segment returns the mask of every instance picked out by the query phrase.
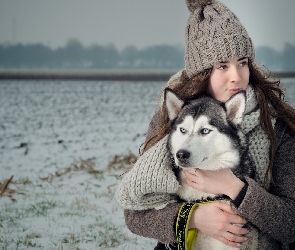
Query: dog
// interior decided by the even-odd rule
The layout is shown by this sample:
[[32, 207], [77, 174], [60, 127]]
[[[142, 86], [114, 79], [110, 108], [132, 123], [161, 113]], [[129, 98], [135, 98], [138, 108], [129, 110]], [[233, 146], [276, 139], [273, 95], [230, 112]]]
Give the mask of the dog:
[[[202, 97], [197, 99], [186, 101], [182, 100], [173, 90], [166, 88], [164, 94], [164, 100], [167, 110], [170, 123], [170, 128], [167, 147], [170, 153], [176, 169], [176, 173], [180, 186], [177, 193], [181, 199], [188, 201], [188, 202], [214, 200], [216, 195], [202, 192], [192, 188], [186, 183], [185, 176], [182, 169], [196, 168], [204, 170], [217, 170], [223, 168], [230, 168], [233, 170], [238, 167], [247, 148], [247, 143], [245, 137], [239, 128], [246, 105], [246, 96], [245, 91], [238, 92], [230, 98], [227, 102], [223, 103], [209, 97]], [[238, 249], [226, 245], [216, 239], [208, 237], [199, 231], [193, 249], [220, 249], [224, 250], [233, 249]], [[246, 249], [258, 249], [253, 245]]]

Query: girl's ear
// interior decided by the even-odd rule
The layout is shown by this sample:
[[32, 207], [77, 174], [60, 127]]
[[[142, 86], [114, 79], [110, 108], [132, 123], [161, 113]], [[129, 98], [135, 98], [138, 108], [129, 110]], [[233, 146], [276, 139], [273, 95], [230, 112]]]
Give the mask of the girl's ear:
[[165, 89], [164, 100], [168, 112], [168, 116], [170, 120], [174, 120], [178, 115], [182, 107], [183, 107], [184, 101], [178, 97], [176, 93], [172, 90], [168, 88]]
[[234, 123], [235, 125], [239, 125], [242, 121], [244, 110], [245, 112], [246, 104], [246, 93], [245, 91], [241, 91], [231, 97], [225, 104], [226, 111], [227, 115], [227, 119]]

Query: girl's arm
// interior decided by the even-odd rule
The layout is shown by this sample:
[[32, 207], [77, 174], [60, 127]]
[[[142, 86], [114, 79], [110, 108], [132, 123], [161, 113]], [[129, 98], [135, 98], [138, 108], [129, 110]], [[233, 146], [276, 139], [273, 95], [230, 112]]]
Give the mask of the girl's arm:
[[[246, 220], [235, 214], [229, 205], [218, 201], [212, 203], [200, 206], [194, 209], [191, 220], [190, 221], [189, 228], [196, 228], [209, 236], [214, 238], [230, 246], [237, 247], [248, 238], [242, 235], [248, 234], [248, 229], [233, 224], [245, 224]], [[156, 239], [162, 242], [170, 242], [168, 243], [176, 242], [176, 221], [179, 210], [182, 204], [180, 203], [173, 203], [160, 210], [151, 209], [147, 210], [125, 210], [124, 212], [126, 224], [130, 231], [138, 235]]]
[[276, 149], [272, 175], [274, 183], [270, 187], [269, 192], [257, 184], [254, 180], [247, 178], [248, 186], [245, 196], [237, 207], [237, 212], [246, 218], [263, 231], [269, 234], [274, 238], [280, 241], [287, 242], [295, 242], [295, 185], [295, 135], [294, 131], [284, 125], [281, 121], [277, 121], [276, 128]]
[[285, 242], [295, 242], [295, 190], [294, 186], [295, 180], [295, 133], [284, 125], [279, 121], [277, 121], [276, 128], [276, 150], [273, 169], [273, 178], [274, 182], [268, 191], [252, 179], [246, 177], [246, 186], [239, 181], [232, 173], [229, 169], [225, 169], [218, 171], [209, 171], [195, 170], [186, 171], [188, 182], [192, 187], [210, 193], [216, 193], [220, 192], [229, 196], [233, 199], [232, 206], [237, 213], [256, 226], [262, 231], [267, 233], [277, 240]]
[[163, 242], [176, 242], [175, 225], [176, 218], [179, 210], [181, 206], [181, 203], [174, 203], [172, 204], [168, 204], [165, 208], [158, 210], [154, 209], [144, 210], [138, 211], [140, 210], [124, 210], [125, 220], [127, 226], [129, 230], [135, 234], [145, 237], [152, 238], [159, 240]]

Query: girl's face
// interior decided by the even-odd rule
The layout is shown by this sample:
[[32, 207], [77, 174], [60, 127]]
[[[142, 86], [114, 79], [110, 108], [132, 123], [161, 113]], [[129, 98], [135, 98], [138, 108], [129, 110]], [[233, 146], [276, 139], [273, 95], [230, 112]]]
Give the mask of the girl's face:
[[222, 102], [226, 102], [231, 96], [237, 92], [242, 90], [246, 90], [247, 86], [248, 86], [250, 73], [248, 65], [248, 58], [244, 57], [236, 57], [227, 60], [224, 62], [220, 62], [214, 65], [212, 72], [209, 79], [209, 83], [208, 90], [212, 97]]

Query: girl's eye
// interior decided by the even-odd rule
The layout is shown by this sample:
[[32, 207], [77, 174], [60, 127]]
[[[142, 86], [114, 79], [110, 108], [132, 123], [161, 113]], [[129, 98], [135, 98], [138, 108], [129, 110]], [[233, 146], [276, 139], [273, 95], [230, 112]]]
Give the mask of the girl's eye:
[[240, 64], [241, 67], [247, 66], [248, 65], [248, 61], [242, 61]]
[[185, 129], [182, 127], [180, 127], [180, 131], [183, 135], [184, 134], [186, 133], [186, 129]]
[[218, 64], [217, 69], [221, 69], [222, 70], [226, 68], [228, 66], [224, 65], [219, 65]]
[[203, 128], [202, 130], [201, 128], [201, 134], [204, 135], [208, 134], [213, 130], [211, 130], [207, 128]]

